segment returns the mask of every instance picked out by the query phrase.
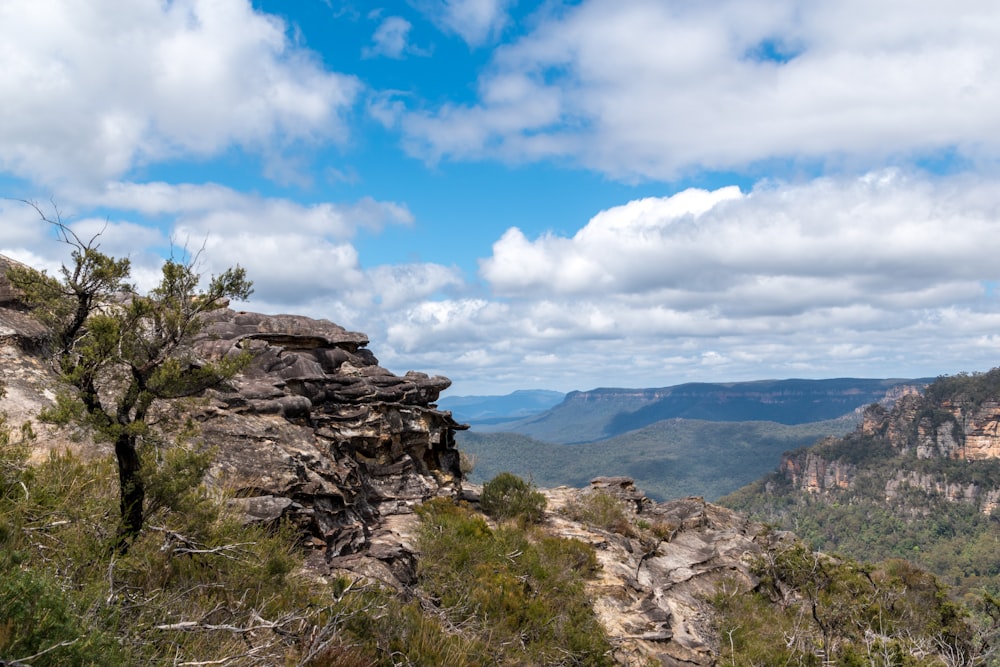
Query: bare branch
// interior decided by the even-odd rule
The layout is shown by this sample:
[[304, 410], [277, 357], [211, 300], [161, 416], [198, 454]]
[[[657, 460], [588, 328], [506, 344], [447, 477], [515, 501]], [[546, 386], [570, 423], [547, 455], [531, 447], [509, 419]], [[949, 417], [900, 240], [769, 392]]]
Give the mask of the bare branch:
[[60, 648], [73, 645], [81, 639], [81, 636], [74, 639], [61, 642], [32, 655], [13, 661], [13, 664], [25, 663], [28, 661], [33, 660]]

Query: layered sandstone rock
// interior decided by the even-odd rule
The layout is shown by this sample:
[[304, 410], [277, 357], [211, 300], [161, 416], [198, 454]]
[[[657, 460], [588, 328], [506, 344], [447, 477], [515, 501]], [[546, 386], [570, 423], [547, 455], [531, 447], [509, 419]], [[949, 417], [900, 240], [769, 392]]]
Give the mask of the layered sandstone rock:
[[545, 491], [550, 504], [542, 527], [556, 535], [578, 539], [595, 547], [601, 568], [588, 587], [598, 617], [615, 647], [615, 659], [622, 665], [660, 664], [669, 667], [718, 665], [719, 641], [710, 599], [722, 589], [747, 591], [759, 583], [750, 568], [753, 557], [791, 537], [785, 533], [774, 533], [732, 511], [694, 497], [658, 503], [646, 499], [624, 478], [599, 478], [593, 488], [619, 495], [635, 511], [636, 519], [672, 528], [663, 538], [630, 536], [569, 520], [559, 510], [591, 491], [566, 488]]
[[935, 404], [920, 395], [909, 395], [902, 398], [891, 411], [872, 406], [864, 412], [861, 430], [867, 435], [885, 438], [900, 453], [914, 452], [919, 458], [947, 458], [973, 460], [1000, 458], [1000, 401], [990, 400], [974, 403], [950, 400]]
[[324, 320], [288, 315], [272, 316], [227, 310], [212, 312], [207, 326], [193, 346], [196, 354], [207, 359], [249, 353], [253, 362], [225, 388], [208, 392], [209, 403], [198, 410], [201, 437], [219, 450], [211, 473], [216, 484], [236, 494], [236, 503], [254, 520], [291, 519], [312, 537], [318, 558], [326, 567], [355, 569], [394, 586], [405, 584], [413, 575], [413, 554], [403, 535], [394, 541], [391, 517], [413, 513], [413, 505], [436, 495], [457, 493], [462, 480], [453, 432], [463, 428], [448, 412], [437, 410], [434, 402], [451, 381], [412, 371], [400, 377], [381, 367], [367, 347], [367, 337]]
[[919, 459], [946, 459], [977, 461], [1000, 458], [1000, 400], [993, 398], [970, 399], [962, 395], [943, 400], [936, 400], [915, 392], [903, 392], [890, 408], [883, 405], [871, 405], [865, 409], [856, 432], [845, 437], [828, 439], [816, 447], [785, 454], [779, 468], [779, 475], [797, 489], [812, 494], [819, 494], [851, 488], [859, 473], [859, 467], [840, 457], [845, 449], [839, 445], [853, 443], [855, 451], [887, 445], [898, 459], [898, 468], [890, 478], [881, 479], [884, 484], [884, 499], [888, 502], [902, 498], [909, 488], [951, 501], [974, 504], [984, 513], [991, 513], [1000, 504], [1000, 489], [978, 482], [957, 481], [942, 473], [930, 474], [909, 469], [911, 457]]
[[910, 470], [899, 470], [885, 485], [885, 499], [891, 501], [902, 495], [909, 488], [916, 488], [953, 502], [962, 502], [976, 505], [983, 514], [989, 514], [1000, 505], [1000, 489], [988, 487], [978, 483], [959, 483], [937, 476]]
[[785, 476], [794, 486], [812, 494], [816, 494], [831, 490], [848, 488], [854, 477], [856, 470], [856, 466], [837, 460], [829, 460], [811, 451], [783, 455], [778, 471]]

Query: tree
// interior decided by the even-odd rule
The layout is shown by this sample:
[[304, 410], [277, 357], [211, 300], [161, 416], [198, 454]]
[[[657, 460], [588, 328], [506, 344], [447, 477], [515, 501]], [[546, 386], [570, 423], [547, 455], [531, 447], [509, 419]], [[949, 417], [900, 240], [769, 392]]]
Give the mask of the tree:
[[130, 282], [131, 261], [112, 257], [100, 251], [99, 233], [84, 242], [61, 218], [57, 209], [51, 218], [32, 202], [25, 202], [35, 208], [42, 220], [54, 227], [61, 241], [72, 248], [69, 266], [63, 265], [59, 279], [26, 267], [10, 268], [7, 279], [23, 293], [23, 299], [53, 331], [53, 358], [60, 374], [76, 392], [62, 397], [55, 413], [64, 420], [78, 419], [92, 426], [98, 436], [114, 444], [119, 474], [121, 520], [116, 539], [117, 550], [124, 552], [143, 527], [145, 492], [139, 444], [150, 434], [149, 413], [156, 402], [194, 395], [231, 377], [246, 363], [244, 358], [206, 362], [195, 357], [189, 344], [204, 325], [203, 314], [225, 307], [230, 298], [248, 299], [253, 286], [239, 266], [212, 277], [205, 289], [198, 289], [201, 277], [196, 268], [200, 252], [181, 261], [171, 258], [163, 262], [161, 282], [147, 294], [140, 294]]

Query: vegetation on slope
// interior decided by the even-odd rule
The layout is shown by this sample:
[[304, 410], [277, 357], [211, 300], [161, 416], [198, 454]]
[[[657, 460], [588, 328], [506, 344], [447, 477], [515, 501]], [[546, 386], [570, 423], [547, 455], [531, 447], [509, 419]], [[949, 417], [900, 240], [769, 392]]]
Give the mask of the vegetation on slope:
[[506, 470], [546, 487], [564, 485], [584, 487], [595, 477], [603, 475], [631, 476], [649, 497], [658, 500], [696, 495], [712, 500], [752, 482], [775, 468], [783, 452], [809, 444], [826, 435], [846, 433], [855, 424], [847, 419], [791, 426], [768, 422], [709, 422], [690, 420], [668, 420], [609, 440], [577, 445], [563, 445], [541, 442], [525, 436], [509, 433], [459, 432], [455, 438], [460, 449], [475, 459], [472, 481], [482, 481]]
[[891, 559], [872, 566], [811, 551], [798, 541], [777, 552], [761, 554], [752, 565], [761, 583], [752, 591], [742, 591], [737, 587], [722, 585], [713, 600], [718, 616], [722, 665], [782, 665], [895, 666], [986, 665], [996, 652], [998, 606], [992, 598], [977, 617], [950, 601], [937, 578], [902, 559]]
[[[869, 561], [902, 557], [929, 569], [962, 594], [977, 597], [982, 589], [997, 595], [1000, 590], [1000, 512], [982, 513], [977, 503], [950, 500], [934, 487], [945, 482], [955, 488], [1000, 489], [1000, 460], [967, 461], [938, 458], [917, 459], [914, 453], [898, 453], [884, 438], [867, 436], [858, 431], [840, 439], [829, 439], [809, 450], [823, 459], [857, 466], [850, 487], [812, 495], [793, 487], [785, 476], [776, 472], [725, 497], [719, 502], [750, 516], [795, 532], [817, 549]], [[928, 387], [919, 415], [935, 415], [944, 402], [972, 406], [1000, 398], [1000, 370], [941, 378]], [[891, 481], [897, 487], [894, 495], [887, 497], [886, 488]], [[910, 477], [934, 483], [926, 484], [904, 481]]]
[[[611, 648], [593, 613], [583, 587], [581, 575], [593, 572], [597, 566], [593, 548], [578, 541], [550, 536], [531, 526], [532, 509], [525, 516], [514, 513], [513, 519], [491, 529], [481, 514], [441, 498], [422, 505], [420, 580], [424, 591], [439, 605], [449, 625], [473, 634], [481, 644], [474, 664], [587, 665], [611, 665]], [[513, 512], [504, 509], [501, 514], [509, 517]], [[418, 661], [414, 664], [441, 664]]]
[[409, 598], [359, 582], [322, 580], [304, 570], [298, 535], [288, 526], [246, 526], [198, 482], [209, 461], [207, 454], [176, 447], [158, 469], [147, 469], [148, 525], [124, 555], [115, 550], [118, 497], [110, 483], [116, 465], [111, 457], [89, 463], [69, 454], [55, 454], [35, 466], [27, 463], [32, 433], [12, 433], [0, 418], [0, 661], [22, 661], [35, 667], [227, 664], [310, 667], [399, 665], [606, 665], [607, 643], [584, 597], [582, 575], [594, 569], [594, 551], [581, 543], [544, 536], [515, 510], [514, 519], [491, 529], [480, 514], [442, 499], [422, 509], [420, 585]]

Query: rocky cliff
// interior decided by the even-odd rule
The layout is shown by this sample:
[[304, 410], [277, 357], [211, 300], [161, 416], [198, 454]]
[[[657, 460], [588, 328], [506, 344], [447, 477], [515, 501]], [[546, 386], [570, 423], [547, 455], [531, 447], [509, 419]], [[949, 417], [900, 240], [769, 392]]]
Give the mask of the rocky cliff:
[[914, 452], [918, 458], [945, 458], [969, 460], [1000, 459], [1000, 400], [995, 397], [980, 401], [973, 401], [961, 395], [936, 400], [934, 396], [909, 395], [900, 400], [892, 411], [873, 409], [866, 411], [862, 428], [872, 436], [885, 438], [900, 453]]
[[207, 401], [196, 413], [202, 438], [219, 450], [212, 473], [215, 483], [234, 492], [246, 513], [259, 520], [292, 519], [306, 531], [328, 567], [358, 567], [390, 583], [405, 583], [412, 573], [412, 553], [390, 548], [375, 552], [372, 562], [359, 557], [372, 554], [371, 544], [386, 542], [389, 517], [412, 512], [413, 504], [442, 493], [456, 494], [462, 480], [453, 432], [466, 427], [455, 422], [448, 412], [437, 410], [434, 402], [451, 381], [412, 371], [399, 377], [380, 366], [363, 334], [348, 331], [328, 321], [285, 315], [271, 316], [223, 309], [214, 313], [194, 347], [205, 359], [251, 352], [253, 363], [226, 388], [208, 392]]
[[908, 391], [901, 393], [891, 405], [873, 404], [863, 410], [861, 422], [855, 432], [841, 439], [829, 438], [813, 447], [785, 454], [779, 468], [780, 475], [795, 488], [810, 494], [849, 489], [859, 473], [858, 463], [866, 458], [866, 453], [882, 448], [884, 454], [896, 457], [899, 461], [894, 475], [885, 482], [885, 497], [890, 500], [897, 497], [902, 489], [913, 487], [951, 500], [977, 503], [987, 514], [996, 507], [1000, 489], [988, 488], [980, 482], [961, 482], [923, 471], [909, 470], [911, 460], [935, 460], [986, 461], [1000, 459], [1000, 397], [962, 389], [966, 383], [989, 383], [997, 371], [977, 376], [959, 376], [958, 380], [944, 379], [932, 385], [927, 393]]
[[[459, 454], [454, 444], [454, 431], [465, 428], [433, 403], [451, 381], [412, 371], [399, 376], [380, 366], [364, 334], [350, 332], [332, 322], [291, 315], [266, 315], [225, 309], [213, 312], [193, 346], [196, 356], [206, 359], [249, 353], [252, 359], [248, 367], [225, 387], [209, 391], [198, 400], [174, 404], [169, 409], [183, 413], [163, 416], [193, 418], [198, 425], [196, 438], [215, 448], [212, 485], [236, 496], [235, 503], [254, 521], [292, 520], [300, 526], [314, 552], [313, 564], [322, 568], [352, 568], [397, 586], [412, 577], [413, 557], [392, 534], [392, 517], [412, 512], [413, 505], [438, 494], [456, 494], [460, 488]], [[0, 352], [6, 395], [0, 405], [14, 423], [33, 421], [39, 436], [37, 457], [49, 450], [67, 447], [90, 453], [107, 450], [36, 423], [38, 410], [52, 403], [58, 382], [46, 357], [47, 330], [28, 313], [4, 279], [0, 279]], [[0, 257], [0, 277], [12, 261]]]

